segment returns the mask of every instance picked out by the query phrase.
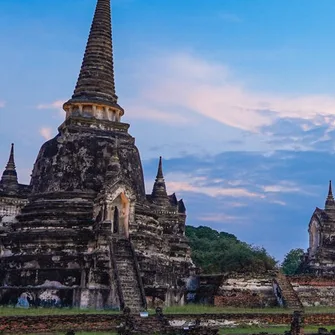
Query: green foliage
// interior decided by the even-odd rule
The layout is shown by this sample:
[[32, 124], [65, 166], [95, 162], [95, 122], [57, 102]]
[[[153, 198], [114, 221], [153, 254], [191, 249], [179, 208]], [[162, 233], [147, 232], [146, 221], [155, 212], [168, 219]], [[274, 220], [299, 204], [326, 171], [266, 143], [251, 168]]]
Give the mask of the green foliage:
[[298, 249], [293, 249], [285, 255], [284, 261], [283, 262], [281, 266], [282, 266], [282, 270], [285, 274], [290, 275], [296, 274], [298, 270], [298, 269], [302, 262], [302, 258], [304, 254], [304, 250], [300, 248], [296, 248]]
[[239, 241], [234, 235], [224, 232], [219, 232], [208, 227], [201, 226], [199, 227], [186, 226], [186, 235], [189, 239], [190, 244], [192, 251], [192, 258], [197, 267], [202, 268], [204, 272], [209, 274], [227, 272], [260, 272], [273, 269], [277, 262], [268, 254], [264, 248], [254, 247], [246, 243]]

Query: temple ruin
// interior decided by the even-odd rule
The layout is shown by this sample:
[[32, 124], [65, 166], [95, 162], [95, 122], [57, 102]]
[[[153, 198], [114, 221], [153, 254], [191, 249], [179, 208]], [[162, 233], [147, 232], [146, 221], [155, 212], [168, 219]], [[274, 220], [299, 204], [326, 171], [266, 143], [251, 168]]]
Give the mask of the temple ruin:
[[330, 180], [329, 187], [324, 209], [316, 208], [310, 220], [308, 229], [309, 237], [309, 247], [305, 256], [304, 263], [301, 270], [304, 272], [312, 273], [316, 275], [327, 276], [335, 274], [335, 202], [332, 190], [332, 184]]
[[190, 250], [185, 234], [186, 209], [182, 200], [178, 200], [175, 194], [168, 195], [163, 174], [162, 159], [159, 160], [157, 176], [151, 194], [146, 194], [140, 156], [133, 137], [128, 132], [129, 124], [122, 122], [125, 111], [118, 103], [118, 98], [115, 91], [110, 0], [98, 0], [78, 80], [72, 98], [64, 104], [66, 119], [58, 128], [59, 132], [54, 138], [43, 144], [34, 165], [29, 186], [18, 184], [15, 167], [13, 147], [0, 184], [0, 212], [2, 216], [0, 227], [0, 304], [20, 303], [41, 306], [67, 306], [122, 309], [126, 306], [135, 311], [146, 308], [146, 297], [156, 298], [168, 305], [183, 303], [185, 282], [194, 268], [190, 255]]

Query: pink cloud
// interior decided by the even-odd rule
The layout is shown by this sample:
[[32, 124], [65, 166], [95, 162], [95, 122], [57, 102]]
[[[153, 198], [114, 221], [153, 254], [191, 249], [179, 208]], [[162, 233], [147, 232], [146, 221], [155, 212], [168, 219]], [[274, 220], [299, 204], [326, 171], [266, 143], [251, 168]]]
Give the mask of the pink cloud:
[[179, 192], [181, 193], [186, 192], [190, 192], [195, 193], [204, 194], [211, 197], [219, 197], [224, 196], [233, 197], [262, 198], [266, 197], [262, 194], [248, 191], [247, 189], [241, 188], [231, 188], [217, 187], [209, 186], [195, 185], [191, 183], [187, 182], [173, 181], [168, 181], [166, 184], [170, 192]]
[[[335, 97], [320, 94], [291, 96], [279, 94], [273, 94], [254, 91], [244, 86], [243, 81], [233, 75], [227, 66], [197, 57], [190, 53], [179, 53], [170, 55], [157, 57], [147, 65], [150, 71], [145, 71], [141, 78], [143, 84], [136, 104], [144, 110], [149, 106], [155, 106], [155, 113], [156, 119], [165, 122], [169, 121], [165, 110], [173, 111], [181, 118], [186, 114], [189, 121], [191, 116], [184, 111], [194, 112], [192, 118], [196, 120], [196, 114], [210, 118], [232, 127], [258, 133], [261, 127], [270, 125], [280, 118], [295, 118], [312, 121], [316, 125], [320, 123], [335, 127], [333, 119], [335, 115]], [[157, 115], [162, 114], [161, 118]]]
[[50, 103], [44, 104], [39, 104], [37, 107], [37, 109], [62, 109], [63, 105], [66, 102], [62, 100], [57, 100], [55, 101]]
[[280, 181], [279, 183], [275, 184], [268, 185], [262, 186], [263, 191], [266, 193], [305, 193], [299, 186], [292, 182], [286, 181]]
[[51, 128], [47, 127], [43, 127], [39, 129], [39, 133], [45, 140], [49, 140], [53, 137], [52, 130]]
[[244, 217], [235, 216], [231, 215], [228, 215], [220, 213], [218, 214], [210, 214], [199, 217], [199, 220], [202, 221], [210, 222], [223, 223], [230, 223], [228, 222], [234, 223], [238, 222], [243, 223], [241, 222], [246, 221], [246, 218]]
[[190, 120], [186, 117], [177, 113], [170, 112], [166, 112], [152, 107], [147, 107], [132, 105], [127, 106], [126, 114], [134, 119], [138, 119], [155, 120], [163, 123], [175, 125], [184, 125], [190, 123]]
[[57, 110], [60, 117], [64, 117], [65, 113], [63, 109], [63, 105], [65, 102], [65, 100], [56, 100], [56, 101], [49, 103], [44, 103], [46, 104], [40, 103], [42, 104], [37, 105], [37, 109], [42, 110]]

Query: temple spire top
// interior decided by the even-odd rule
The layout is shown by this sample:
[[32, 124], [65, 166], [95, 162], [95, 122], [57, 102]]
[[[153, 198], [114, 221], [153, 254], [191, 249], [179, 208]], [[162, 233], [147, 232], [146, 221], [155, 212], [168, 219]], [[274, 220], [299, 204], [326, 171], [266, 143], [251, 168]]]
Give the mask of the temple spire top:
[[160, 155], [158, 169], [156, 177], [156, 179], [163, 178], [164, 178], [163, 175], [162, 162], [162, 158]]
[[6, 166], [1, 179], [1, 182], [3, 186], [14, 186], [18, 184], [17, 174], [16, 169], [14, 158], [14, 145], [12, 142], [11, 147], [9, 158]]
[[328, 209], [335, 209], [335, 202], [332, 191], [332, 182], [330, 179], [329, 184], [329, 186], [328, 193], [325, 205], [325, 209], [327, 210]]
[[160, 157], [159, 160], [158, 168], [156, 177], [152, 193], [152, 197], [154, 201], [155, 202], [159, 204], [163, 204], [168, 202], [168, 196], [167, 194], [165, 182], [163, 174], [162, 161], [162, 157]]
[[[111, 0], [97, 0], [96, 8], [80, 72], [72, 98], [64, 104], [64, 109], [67, 113], [67, 117], [76, 112], [83, 116], [91, 116], [96, 117], [95, 112], [99, 109], [99, 118], [105, 118], [109, 120], [118, 122], [124, 113], [123, 109], [117, 104], [117, 98], [115, 87], [112, 36], [111, 11]], [[115, 113], [108, 116], [108, 112]]]
[[332, 197], [333, 199], [332, 186], [332, 182], [330, 179], [329, 184], [329, 186], [328, 197]]

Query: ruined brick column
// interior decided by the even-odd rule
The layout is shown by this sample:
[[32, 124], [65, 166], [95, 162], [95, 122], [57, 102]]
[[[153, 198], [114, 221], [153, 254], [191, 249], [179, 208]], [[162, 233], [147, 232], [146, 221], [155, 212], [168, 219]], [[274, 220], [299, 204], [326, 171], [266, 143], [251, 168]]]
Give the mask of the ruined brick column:
[[303, 312], [299, 311], [294, 311], [291, 324], [290, 333], [292, 335], [304, 335], [303, 320]]

